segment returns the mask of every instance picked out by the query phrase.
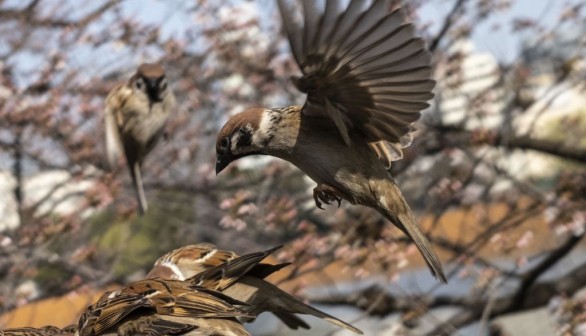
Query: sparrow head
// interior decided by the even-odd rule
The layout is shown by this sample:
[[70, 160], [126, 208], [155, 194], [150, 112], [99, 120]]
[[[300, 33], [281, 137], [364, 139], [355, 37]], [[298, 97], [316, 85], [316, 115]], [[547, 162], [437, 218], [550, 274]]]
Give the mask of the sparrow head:
[[158, 64], [143, 63], [138, 67], [136, 74], [131, 77], [129, 81], [129, 86], [132, 87], [135, 92], [145, 94], [151, 102], [161, 102], [167, 93], [168, 88], [168, 84], [163, 67]]
[[205, 243], [199, 243], [199, 244], [183, 246], [168, 253], [159, 258], [155, 263], [151, 271], [147, 274], [146, 278], [157, 278], [177, 280], [184, 280], [196, 274], [217, 266], [238, 257], [238, 255], [232, 251], [218, 250], [213, 244]]
[[265, 109], [259, 108], [251, 108], [234, 116], [228, 120], [219, 133], [216, 144], [216, 173], [218, 174], [232, 162], [243, 157], [256, 154], [262, 154], [262, 145], [261, 132], [258, 132]]

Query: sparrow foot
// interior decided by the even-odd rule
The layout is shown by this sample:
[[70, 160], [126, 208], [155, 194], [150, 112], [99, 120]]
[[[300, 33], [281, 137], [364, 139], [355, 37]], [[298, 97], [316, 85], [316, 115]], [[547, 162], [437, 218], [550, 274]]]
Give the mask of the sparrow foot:
[[315, 202], [316, 206], [320, 209], [325, 210], [322, 206], [322, 202], [328, 205], [330, 205], [332, 201], [337, 201], [338, 205], [338, 209], [340, 207], [342, 199], [344, 199], [344, 195], [340, 191], [333, 187], [329, 185], [325, 184], [318, 184], [313, 190], [313, 195]]

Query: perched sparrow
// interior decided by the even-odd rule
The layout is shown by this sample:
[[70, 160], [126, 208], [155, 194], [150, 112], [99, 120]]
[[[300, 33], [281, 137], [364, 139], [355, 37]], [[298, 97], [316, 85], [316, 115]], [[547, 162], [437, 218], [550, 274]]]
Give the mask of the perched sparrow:
[[62, 329], [57, 327], [51, 326], [45, 326], [40, 328], [31, 328], [27, 327], [23, 328], [17, 328], [0, 330], [0, 336], [65, 336], [74, 335], [74, 330], [70, 328], [71, 326]]
[[303, 1], [305, 23], [303, 29], [297, 26], [293, 18], [294, 12], [281, 0], [278, 3], [294, 56], [304, 76], [293, 78], [293, 82], [300, 91], [308, 94], [305, 105], [280, 108], [252, 108], [234, 116], [221, 128], [216, 145], [216, 173], [220, 172], [232, 161], [249, 155], [260, 154], [270, 155], [292, 162], [318, 184], [313, 191], [316, 205], [321, 209], [321, 202], [346, 200], [353, 204], [359, 204], [374, 208], [410, 237], [421, 252], [433, 275], [446, 282], [440, 261], [420, 229], [414, 216], [388, 169], [392, 161], [402, 156], [401, 148], [410, 143], [412, 125], [420, 116], [420, 111], [428, 106], [427, 101], [432, 98], [435, 81], [431, 79], [431, 57], [421, 38], [416, 37], [413, 25], [405, 22], [405, 16], [401, 10], [389, 11], [389, 1], [376, 0], [369, 4], [365, 1], [351, 1], [345, 11], [340, 11], [338, 1], [326, 1], [325, 10], [315, 8], [319, 2]]
[[111, 167], [115, 165], [121, 148], [123, 148], [126, 159], [137, 196], [141, 214], [145, 213], [147, 209], [147, 201], [144, 193], [141, 170], [143, 161], [160, 139], [163, 134], [164, 126], [169, 115], [175, 106], [175, 98], [168, 84], [164, 70], [159, 64], [144, 64], [139, 66], [138, 70], [129, 80], [127, 84], [116, 87], [111, 91], [106, 99], [105, 120], [106, 149], [108, 162]]
[[[225, 264], [241, 257], [234, 252], [225, 250], [218, 250], [213, 244], [207, 243], [200, 243], [195, 245], [188, 245], [174, 250], [164, 255], [157, 260], [146, 278], [157, 278], [177, 280], [184, 280], [209, 270], [210, 269], [219, 266], [225, 267], [230, 266], [234, 269], [233, 264]], [[252, 275], [262, 278], [266, 277], [291, 264], [285, 263], [275, 265], [264, 263], [258, 263], [253, 266], [252, 269], [247, 271], [246, 275]], [[264, 252], [262, 253], [272, 252], [281, 246]], [[254, 256], [257, 254], [250, 254], [242, 257]]]
[[[249, 316], [245, 312], [234, 306], [244, 304], [222, 294], [196, 285], [188, 281], [181, 281], [154, 279], [149, 279], [133, 283], [119, 290], [105, 293], [96, 303], [87, 308], [81, 316], [78, 323], [79, 335], [84, 336], [95, 335], [120, 334], [124, 335], [147, 334], [157, 335], [162, 333], [147, 333], [146, 330], [175, 330], [167, 334], [212, 335], [216, 334], [202, 334], [200, 330], [208, 328], [210, 324], [220, 322], [222, 328], [227, 324], [221, 321], [232, 321], [233, 326], [239, 324], [234, 318], [238, 316]], [[226, 333], [226, 335], [249, 335], [240, 325], [239, 328], [245, 332]]]
[[[210, 286], [237, 300], [248, 303], [243, 309], [255, 316], [265, 312], [271, 312], [283, 321], [286, 325], [292, 329], [304, 328], [309, 330], [309, 325], [294, 314], [305, 314], [312, 315], [359, 334], [363, 334], [360, 330], [330, 315], [316, 309], [304, 303], [272, 284], [264, 280], [264, 278], [288, 265], [289, 263], [274, 265], [260, 263], [256, 265], [244, 274], [238, 273], [238, 281], [209, 281], [206, 287]], [[201, 243], [201, 244], [185, 246], [170, 252], [158, 259], [147, 277], [157, 277], [182, 280], [192, 277], [213, 278], [210, 274], [214, 273], [222, 278], [229, 277], [230, 272], [224, 271], [240, 257], [233, 251], [218, 250], [213, 244]], [[224, 272], [217, 272], [223, 268]]]
[[183, 280], [173, 280], [156, 277], [135, 282], [119, 290], [105, 293], [97, 302], [86, 309], [78, 321], [79, 336], [116, 334], [121, 335], [134, 335], [138, 334], [153, 335], [170, 334], [168, 335], [248, 336], [250, 335], [234, 317], [253, 318], [252, 314], [234, 306], [247, 306], [247, 304], [216, 291], [216, 288], [227, 286], [238, 280], [241, 274], [245, 274], [280, 246], [266, 251], [253, 253], [242, 256]]

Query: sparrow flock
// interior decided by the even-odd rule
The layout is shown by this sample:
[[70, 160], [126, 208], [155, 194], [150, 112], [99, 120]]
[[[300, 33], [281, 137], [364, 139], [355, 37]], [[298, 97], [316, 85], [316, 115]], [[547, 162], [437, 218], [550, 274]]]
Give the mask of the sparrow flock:
[[6, 329], [0, 332], [0, 336], [82, 336], [115, 335], [121, 336], [144, 335], [237, 336], [251, 336], [241, 323], [252, 321], [263, 312], [272, 312], [291, 329], [309, 329], [309, 325], [295, 314], [312, 315], [358, 334], [364, 334], [360, 330], [345, 322], [312, 307], [302, 302], [264, 279], [268, 276], [286, 267], [288, 263], [274, 265], [260, 262], [281, 247], [239, 256], [232, 251], [218, 250], [213, 244], [201, 243], [180, 248], [170, 252], [158, 259], [145, 279], [134, 282], [114, 291], [104, 293], [98, 300], [83, 311], [77, 324], [62, 329], [54, 327]]
[[[251, 108], [231, 117], [220, 130], [216, 144], [216, 170], [218, 174], [232, 162], [250, 155], [271, 155], [291, 162], [317, 183], [312, 193], [317, 207], [343, 200], [375, 209], [407, 235], [419, 249], [433, 275], [443, 282], [447, 282], [439, 259], [421, 230], [410, 208], [389, 171], [391, 162], [402, 158], [402, 149], [411, 143], [413, 124], [428, 105], [435, 83], [432, 78], [431, 55], [401, 9], [390, 10], [387, 0], [353, 0], [343, 9], [339, 1], [327, 0], [324, 7], [312, 0], [302, 0], [303, 22], [295, 20], [294, 11], [285, 0], [278, 0], [278, 6], [294, 58], [299, 66], [302, 75], [291, 79], [296, 87], [308, 96], [304, 105], [275, 108]], [[291, 329], [308, 329], [309, 325], [297, 314], [312, 315], [358, 334], [363, 333], [351, 325], [302, 302], [264, 279], [290, 264], [268, 264], [261, 261], [279, 248], [240, 256], [233, 252], [219, 249], [210, 244], [202, 243], [176, 249], [158, 259], [145, 279], [130, 284], [116, 291], [108, 292], [83, 312], [77, 325], [61, 329], [53, 327], [0, 330], [0, 335], [73, 335], [80, 336], [103, 335], [194, 335], [237, 336], [250, 335], [241, 323], [253, 321], [259, 314], [266, 312], [273, 314]], [[114, 88], [106, 98], [105, 119], [106, 152], [109, 165], [116, 166], [120, 151], [124, 153], [142, 215], [148, 209], [142, 182], [143, 162], [163, 136], [166, 121], [175, 107], [175, 98], [160, 64], [142, 64], [126, 84]]]

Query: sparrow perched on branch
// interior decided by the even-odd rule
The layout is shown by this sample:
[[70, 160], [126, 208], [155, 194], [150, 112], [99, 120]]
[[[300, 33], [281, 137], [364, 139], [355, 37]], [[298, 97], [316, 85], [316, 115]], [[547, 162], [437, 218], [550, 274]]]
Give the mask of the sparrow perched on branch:
[[175, 280], [156, 277], [135, 282], [119, 290], [105, 293], [98, 301], [83, 312], [78, 323], [79, 336], [100, 335], [148, 335], [235, 336], [251, 336], [234, 317], [255, 317], [235, 306], [247, 306], [247, 304], [216, 291], [215, 287], [230, 283], [239, 279], [239, 274], [244, 274], [277, 249], [278, 247], [265, 251], [248, 254], [184, 280]]
[[110, 92], [106, 99], [105, 116], [105, 130], [107, 159], [110, 167], [115, 167], [121, 148], [123, 149], [137, 197], [141, 214], [145, 213], [148, 207], [146, 197], [144, 193], [141, 169], [145, 158], [155, 146], [163, 134], [166, 121], [175, 106], [175, 98], [166, 78], [162, 65], [145, 63], [139, 66], [136, 73], [130, 78], [127, 84], [116, 87]]
[[[236, 273], [238, 281], [228, 281], [224, 279], [234, 279], [229, 274], [235, 272], [226, 272], [225, 269], [230, 266], [233, 261], [241, 258], [235, 252], [217, 249], [214, 245], [206, 243], [185, 246], [172, 251], [158, 259], [146, 278], [155, 277], [166, 279], [184, 280], [191, 277], [214, 278], [209, 275], [216, 268], [216, 276], [215, 285], [208, 279], [206, 287], [212, 286], [213, 290], [218, 290], [234, 299], [247, 303], [249, 305], [242, 308], [251, 315], [256, 316], [264, 312], [271, 312], [284, 322], [289, 328], [294, 329], [302, 328], [309, 329], [309, 325], [294, 314], [308, 314], [325, 320], [333, 324], [362, 335], [362, 332], [349, 324], [306, 304], [264, 279], [271, 274], [289, 265], [288, 263], [274, 265], [263, 263], [257, 264], [245, 272], [240, 271]], [[252, 320], [247, 317], [246, 321]]]
[[325, 1], [325, 8], [317, 8], [319, 2], [303, 0], [304, 26], [299, 26], [293, 18], [294, 11], [282, 0], [278, 4], [294, 57], [302, 72], [302, 77], [292, 77], [297, 89], [308, 95], [304, 106], [293, 106], [281, 108], [251, 108], [230, 118], [220, 131], [216, 145], [216, 172], [220, 173], [228, 164], [242, 157], [258, 154], [270, 155], [292, 162], [318, 184], [312, 192], [317, 206], [343, 200], [374, 208], [410, 237], [422, 254], [433, 275], [447, 283], [439, 259], [421, 230], [411, 210], [388, 170], [392, 161], [402, 157], [402, 148], [410, 144], [412, 125], [428, 105], [435, 83], [432, 79], [431, 58], [423, 40], [416, 36], [413, 24], [406, 22], [404, 13], [399, 9], [389, 11], [389, 2], [382, 0], [367, 1], [353, 0], [341, 11], [339, 1]]

